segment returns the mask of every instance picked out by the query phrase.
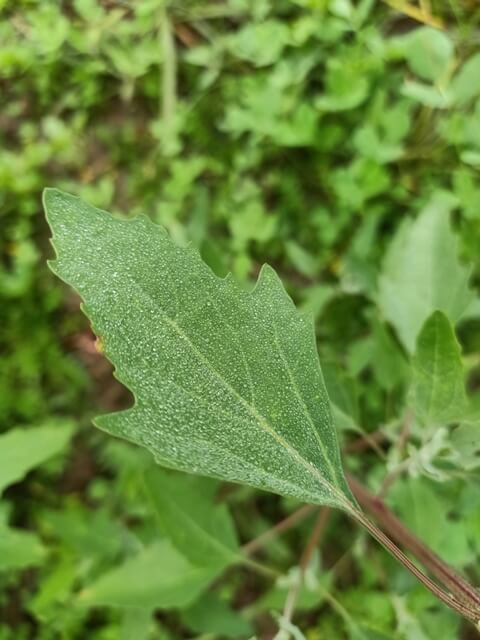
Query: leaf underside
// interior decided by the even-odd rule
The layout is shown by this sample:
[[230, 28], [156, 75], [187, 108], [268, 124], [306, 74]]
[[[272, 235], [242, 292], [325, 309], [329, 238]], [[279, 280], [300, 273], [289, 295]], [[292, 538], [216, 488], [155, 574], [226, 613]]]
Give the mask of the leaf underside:
[[356, 507], [343, 474], [337, 441], [316, 349], [313, 322], [299, 314], [273, 269], [264, 264], [252, 293], [242, 290], [229, 275], [222, 280], [213, 274], [194, 249], [176, 247], [164, 230], [142, 215], [132, 220], [120, 220], [60, 191], [47, 189], [43, 198], [58, 258], [49, 265], [58, 276], [76, 289], [84, 301], [83, 308], [101, 341], [103, 350], [116, 369], [116, 376], [136, 397], [132, 409], [96, 418], [97, 427], [150, 449], [160, 465], [246, 484], [313, 503], [325, 504], [351, 511]]

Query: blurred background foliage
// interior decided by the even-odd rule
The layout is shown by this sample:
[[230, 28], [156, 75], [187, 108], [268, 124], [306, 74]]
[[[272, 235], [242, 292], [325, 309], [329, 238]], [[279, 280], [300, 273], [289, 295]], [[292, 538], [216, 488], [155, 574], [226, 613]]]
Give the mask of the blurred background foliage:
[[[347, 465], [377, 489], [388, 471], [395, 477], [387, 502], [448, 561], [465, 568], [478, 564], [480, 533], [476, 422], [459, 431], [411, 429], [407, 448], [395, 447], [406, 421], [403, 409], [409, 384], [409, 293], [418, 286], [415, 257], [428, 256], [436, 237], [436, 265], [448, 265], [435, 287], [448, 297], [449, 274], [467, 264], [475, 287], [480, 275], [480, 8], [475, 0], [376, 1], [372, 0], [144, 0], [137, 2], [114, 0], [0, 0], [0, 218], [2, 239], [0, 269], [0, 431], [2, 435], [0, 479], [0, 639], [96, 639], [272, 637], [313, 521], [308, 519], [264, 548], [262, 557], [285, 575], [275, 584], [247, 568], [231, 569], [206, 594], [197, 586], [153, 615], [151, 609], [81, 605], [90, 586], [101, 576], [123, 567], [124, 600], [139, 568], [161, 564], [180, 576], [186, 561], [171, 545], [169, 532], [129, 574], [122, 563], [158, 538], [157, 519], [141, 480], [150, 458], [125, 443], [111, 441], [91, 427], [92, 414], [129, 405], [130, 400], [98, 353], [86, 320], [78, 313], [78, 300], [50, 274], [44, 260], [51, 256], [40, 196], [43, 186], [57, 186], [123, 216], [146, 212], [181, 244], [192, 242], [218, 275], [229, 272], [248, 287], [264, 261], [274, 265], [296, 303], [315, 317], [321, 359], [345, 448]], [[445, 610], [339, 515], [331, 515], [321, 552], [309, 568], [294, 620], [308, 640], [324, 638], [438, 640], [470, 637], [453, 614]], [[247, 488], [221, 492], [232, 513], [240, 542], [251, 540], [300, 506]], [[479, 384], [480, 306], [473, 294], [458, 326], [468, 390], [473, 393]], [[410, 226], [420, 211], [447, 211], [456, 235], [448, 228]], [[358, 446], [358, 431], [379, 434], [388, 442], [376, 453]], [[382, 278], [396, 282], [403, 313], [391, 307]], [[384, 257], [395, 236], [400, 258]], [[5, 460], [26, 455], [10, 475]], [[410, 228], [410, 253], [398, 247]], [[468, 462], [469, 475], [454, 462], [459, 456]]]

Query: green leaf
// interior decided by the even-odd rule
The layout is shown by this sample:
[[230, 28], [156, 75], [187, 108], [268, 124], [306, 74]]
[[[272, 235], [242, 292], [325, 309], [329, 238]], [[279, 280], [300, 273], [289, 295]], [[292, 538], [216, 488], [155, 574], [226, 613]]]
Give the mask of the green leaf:
[[480, 53], [477, 53], [468, 59], [462, 66], [454, 78], [451, 85], [451, 95], [455, 105], [464, 105], [480, 94]]
[[99, 508], [93, 511], [85, 506], [84, 502], [71, 500], [60, 510], [43, 510], [41, 518], [43, 530], [49, 535], [59, 539], [67, 548], [72, 550], [86, 562], [98, 557], [111, 558], [118, 556], [127, 534], [126, 530], [121, 526], [119, 522], [112, 519], [105, 509]]
[[220, 599], [215, 595], [210, 593], [206, 593], [189, 608], [181, 613], [182, 620], [187, 624], [189, 628], [197, 633], [213, 634], [228, 638], [233, 637], [239, 637], [246, 638], [251, 637], [253, 630], [249, 622], [242, 617], [235, 611], [230, 608], [227, 603]]
[[136, 607], [144, 609], [184, 607], [192, 603], [214, 578], [218, 573], [218, 567], [199, 567], [192, 564], [183, 556], [167, 540], [162, 540], [145, 549], [135, 556], [129, 559], [122, 565], [104, 574], [95, 582], [80, 593], [78, 599], [79, 604], [90, 606], [105, 605], [123, 607]]
[[282, 611], [289, 592], [294, 586], [299, 585], [298, 596], [296, 602], [296, 608], [299, 612], [313, 609], [322, 605], [326, 594], [332, 589], [332, 572], [323, 567], [318, 555], [314, 553], [314, 557], [307, 568], [304, 579], [300, 579], [300, 568], [296, 566], [290, 568], [287, 574], [278, 579], [272, 587], [255, 602], [252, 608], [254, 611], [259, 613], [266, 610], [273, 610]]
[[115, 364], [117, 377], [136, 395], [133, 409], [97, 418], [96, 425], [110, 433], [149, 448], [161, 465], [250, 485], [306, 501], [334, 506], [350, 511], [357, 509], [343, 475], [337, 441], [317, 354], [313, 322], [298, 313], [273, 269], [264, 265], [253, 292], [244, 291], [228, 276], [223, 280], [214, 275], [194, 250], [177, 248], [162, 229], [141, 216], [129, 221], [120, 220], [58, 190], [46, 190], [45, 204], [58, 258], [51, 266], [57, 275], [76, 288], [85, 302], [84, 308], [102, 342], [104, 353]]
[[8, 571], [16, 569], [22, 569], [29, 566], [41, 564], [46, 554], [46, 550], [37, 536], [29, 532], [6, 527], [2, 525], [0, 528], [0, 571]]
[[324, 377], [332, 408], [332, 413], [336, 426], [339, 431], [359, 431], [359, 412], [357, 392], [355, 382], [335, 363], [326, 361], [323, 366]]
[[19, 481], [31, 470], [65, 449], [71, 437], [73, 430], [73, 424], [69, 422], [64, 422], [56, 426], [49, 424], [28, 429], [13, 429], [0, 436], [0, 493], [8, 486]]
[[407, 221], [398, 231], [386, 254], [379, 281], [378, 303], [384, 315], [395, 328], [403, 344], [410, 353], [414, 351], [416, 338], [425, 320], [436, 310], [442, 310], [453, 324], [460, 318], [472, 300], [473, 295], [468, 286], [469, 269], [461, 265], [458, 259], [456, 238], [450, 227], [449, 217], [450, 201], [441, 194], [437, 194], [414, 222]]
[[285, 245], [286, 253], [294, 268], [307, 277], [313, 277], [318, 271], [318, 259], [294, 241], [288, 241]]
[[425, 323], [418, 337], [416, 349], [413, 361], [413, 371], [414, 375], [412, 393], [412, 397], [416, 414], [427, 424], [444, 423], [457, 419], [463, 415], [467, 407], [467, 400], [464, 387], [464, 376], [460, 346], [456, 338], [453, 327], [447, 317], [441, 311], [435, 311]]
[[147, 490], [163, 529], [177, 549], [191, 561], [200, 566], [210, 565], [218, 565], [222, 567], [239, 560], [239, 549], [233, 522], [225, 505], [215, 504], [215, 491], [219, 484], [208, 478], [198, 478], [182, 474], [168, 472], [160, 467], [154, 467], [145, 474], [145, 482]]
[[327, 71], [325, 79], [325, 94], [317, 98], [315, 105], [319, 110], [329, 112], [338, 112], [353, 109], [357, 107], [364, 102], [368, 95], [370, 86], [368, 74], [362, 69], [357, 60], [351, 60], [336, 58], [329, 58], [327, 61]]
[[450, 105], [450, 94], [442, 90], [436, 86], [432, 86], [422, 83], [414, 81], [406, 81], [401, 90], [403, 96], [407, 97], [433, 109], [447, 109]]
[[284, 48], [287, 44], [289, 39], [289, 30], [285, 24], [277, 20], [272, 19], [257, 23], [249, 23], [234, 34], [229, 37], [227, 41], [233, 54], [242, 59], [247, 60], [259, 67], [269, 65], [276, 61], [281, 55]]
[[423, 79], [433, 81], [437, 80], [447, 71], [448, 67], [452, 60], [454, 49], [452, 42], [446, 34], [430, 27], [422, 27], [414, 30], [409, 34], [403, 38], [405, 49], [405, 55], [409, 66], [412, 71]]
[[326, 284], [318, 284], [302, 288], [302, 301], [300, 307], [301, 311], [306, 314], [311, 314], [316, 319], [321, 315], [324, 309], [336, 295], [337, 291], [333, 286]]
[[385, 325], [374, 318], [372, 322], [372, 334], [353, 344], [350, 350], [349, 358], [351, 370], [354, 376], [358, 376], [367, 367], [371, 368], [379, 386], [389, 392], [402, 383], [409, 374], [408, 366], [401, 349], [392, 337]]
[[480, 422], [474, 423], [464, 423], [459, 425], [453, 432], [451, 436], [450, 441], [452, 447], [453, 459], [458, 466], [466, 470], [472, 470], [480, 467]]
[[147, 609], [127, 608], [124, 613], [122, 621], [121, 634], [120, 640], [132, 640], [133, 638], [136, 640], [147, 640], [151, 637], [150, 630], [152, 623], [152, 611]]
[[36, 618], [45, 621], [54, 618], [57, 613], [59, 608], [64, 606], [65, 602], [69, 600], [75, 583], [78, 578], [78, 556], [68, 553], [55, 554], [55, 562], [44, 567], [35, 594], [29, 603], [29, 611], [34, 614]]
[[[469, 532], [462, 520], [458, 518], [454, 495], [458, 498], [458, 493], [448, 493], [446, 489], [439, 488], [437, 483], [423, 477], [412, 478], [408, 477], [391, 487], [391, 494], [388, 501], [399, 514], [403, 522], [428, 545], [446, 561], [451, 562], [453, 566], [462, 566], [474, 561], [475, 551], [468, 542]], [[447, 512], [452, 514], [451, 518], [444, 517]]]

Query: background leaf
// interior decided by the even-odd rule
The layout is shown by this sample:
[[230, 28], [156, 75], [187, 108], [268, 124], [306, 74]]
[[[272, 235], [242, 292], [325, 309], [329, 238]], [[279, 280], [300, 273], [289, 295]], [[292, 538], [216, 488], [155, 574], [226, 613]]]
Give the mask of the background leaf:
[[42, 563], [46, 554], [46, 549], [40, 540], [37, 536], [29, 532], [7, 527], [2, 524], [0, 526], [0, 571], [10, 571], [16, 569], [22, 569], [34, 565], [38, 565]]
[[423, 79], [433, 81], [440, 79], [442, 75], [446, 73], [449, 65], [452, 61], [453, 55], [453, 44], [449, 36], [441, 31], [428, 27], [422, 27], [414, 30], [402, 39], [402, 44], [409, 67], [412, 71]]
[[163, 530], [180, 552], [191, 561], [200, 566], [217, 564], [222, 567], [239, 560], [240, 553], [233, 522], [225, 505], [215, 503], [215, 493], [218, 488], [218, 483], [208, 478], [198, 478], [178, 473], [170, 473], [160, 467], [155, 467], [145, 473], [145, 482], [147, 490]]
[[432, 314], [423, 327], [418, 337], [413, 362], [414, 380], [413, 378], [412, 396], [415, 411], [422, 421], [429, 424], [439, 424], [458, 419], [466, 412], [467, 402], [464, 385], [464, 374], [460, 346], [455, 336], [454, 330], [448, 318], [441, 311], [437, 311]]
[[28, 429], [13, 429], [0, 436], [0, 493], [9, 485], [19, 481], [31, 470], [65, 449], [72, 435], [73, 429], [73, 423], [66, 421], [56, 425], [48, 424]]
[[130, 221], [120, 221], [72, 196], [53, 190], [46, 190], [45, 204], [59, 258], [51, 265], [56, 273], [79, 291], [107, 357], [115, 364], [117, 376], [136, 394], [136, 405], [130, 410], [97, 419], [98, 427], [149, 448], [163, 465], [248, 484], [308, 501], [352, 510], [353, 500], [343, 475], [329, 404], [318, 360], [312, 324], [298, 313], [274, 271], [265, 265], [253, 293], [242, 291], [230, 277], [218, 279], [194, 251], [176, 247], [163, 230], [142, 216]]
[[456, 238], [451, 229], [449, 219], [450, 201], [438, 193], [414, 222], [405, 222], [390, 245], [384, 261], [379, 281], [379, 289], [378, 302], [385, 316], [395, 328], [401, 340], [408, 351], [413, 353], [416, 338], [425, 320], [437, 309], [443, 311], [453, 324], [459, 319], [472, 300], [473, 295], [468, 286], [469, 270], [459, 262]]
[[199, 567], [192, 564], [173, 547], [170, 542], [164, 540], [153, 544], [122, 564], [101, 576], [79, 594], [78, 603], [87, 606], [105, 605], [123, 607], [135, 607], [144, 609], [184, 607], [191, 603], [208, 585], [218, 573], [218, 567]]
[[474, 469], [480, 467], [480, 421], [472, 423], [461, 423], [453, 432], [451, 438], [451, 443], [453, 454], [453, 458], [457, 465], [461, 468], [468, 470]]
[[242, 637], [240, 638], [250, 637], [253, 631], [251, 625], [242, 617], [236, 612], [230, 608], [226, 602], [209, 594], [205, 594], [192, 605], [182, 613], [182, 618], [189, 627], [198, 633], [218, 634], [223, 637], [229, 638]]
[[466, 62], [457, 73], [452, 82], [451, 89], [451, 95], [456, 104], [463, 105], [479, 95], [480, 95], [480, 53], [477, 53], [470, 58]]

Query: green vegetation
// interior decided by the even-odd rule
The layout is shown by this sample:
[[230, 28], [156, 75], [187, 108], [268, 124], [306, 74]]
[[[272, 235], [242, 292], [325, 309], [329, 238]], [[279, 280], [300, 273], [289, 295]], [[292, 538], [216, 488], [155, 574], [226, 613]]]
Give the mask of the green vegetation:
[[[319, 354], [345, 468], [386, 503], [434, 551], [477, 584], [480, 531], [478, 476], [480, 308], [477, 289], [480, 272], [480, 55], [478, 45], [480, 14], [475, 2], [420, 2], [413, 19], [410, 4], [398, 2], [399, 11], [369, 0], [224, 1], [214, 2], [146, 0], [138, 3], [77, 0], [70, 3], [4, 0], [0, 5], [0, 73], [3, 102], [0, 117], [0, 212], [2, 222], [0, 408], [0, 640], [49, 639], [266, 638], [298, 638], [446, 640], [471, 637], [472, 628], [439, 602], [339, 513], [302, 506], [296, 499], [162, 470], [146, 451], [92, 428], [91, 416], [131, 406], [131, 396], [112, 376], [101, 351], [111, 355], [106, 333], [97, 344], [73, 294], [52, 277], [44, 262], [52, 256], [39, 196], [45, 184], [64, 189], [123, 217], [144, 212], [165, 227], [176, 244], [192, 243], [218, 276], [229, 272], [248, 289], [265, 261], [275, 268], [298, 307], [314, 316]], [[295, 512], [284, 534], [257, 538]]]

